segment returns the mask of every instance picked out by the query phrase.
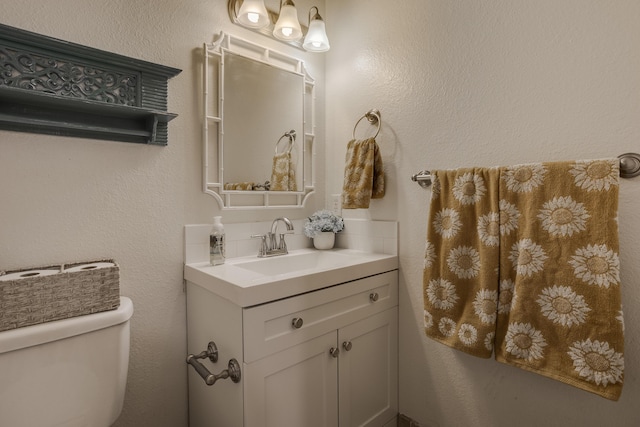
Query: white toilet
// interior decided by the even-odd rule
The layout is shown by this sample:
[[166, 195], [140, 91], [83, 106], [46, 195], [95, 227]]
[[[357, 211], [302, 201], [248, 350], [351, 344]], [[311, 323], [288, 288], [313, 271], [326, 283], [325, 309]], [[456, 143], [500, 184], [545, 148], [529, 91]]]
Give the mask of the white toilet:
[[122, 410], [128, 369], [130, 340], [130, 319], [133, 313], [133, 304], [129, 298], [121, 296], [119, 309], [0, 332], [0, 427], [108, 427], [114, 423]]

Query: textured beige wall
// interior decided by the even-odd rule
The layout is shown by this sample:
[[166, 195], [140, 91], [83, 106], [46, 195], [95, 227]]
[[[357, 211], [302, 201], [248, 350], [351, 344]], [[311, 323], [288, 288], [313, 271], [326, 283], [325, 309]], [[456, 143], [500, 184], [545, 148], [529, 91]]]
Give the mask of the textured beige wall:
[[[104, 141], [77, 139], [0, 131], [0, 270], [88, 259], [115, 258], [121, 267], [121, 293], [134, 301], [131, 359], [125, 406], [117, 426], [181, 427], [187, 425], [187, 387], [185, 298], [182, 285], [183, 225], [210, 222], [220, 211], [214, 199], [201, 192], [200, 104], [199, 93], [200, 71], [199, 48], [221, 30], [255, 40], [254, 34], [229, 23], [225, 0], [22, 0], [16, 2], [4, 1], [0, 7], [0, 23], [62, 39], [182, 69], [182, 73], [169, 82], [169, 111], [180, 115], [169, 125], [169, 146], [159, 147]], [[324, 56], [306, 54], [272, 40], [270, 47], [290, 54], [301, 55], [309, 64], [310, 72], [318, 81], [318, 158], [323, 161]], [[266, 221], [284, 213], [272, 211], [222, 213], [224, 222]], [[285, 212], [291, 218], [303, 218], [324, 202], [321, 191], [305, 208]], [[311, 0], [299, 2], [301, 18], [311, 4]], [[321, 169], [318, 178], [322, 191], [325, 174]]]
[[371, 107], [381, 109], [384, 124], [379, 140], [388, 174], [388, 195], [373, 202], [369, 212], [354, 212], [349, 215], [399, 220], [401, 280], [400, 321], [400, 410], [426, 426], [556, 426], [639, 425], [640, 415], [637, 404], [640, 393], [640, 268], [637, 251], [640, 234], [640, 178], [622, 181], [620, 203], [621, 257], [626, 330], [626, 384], [620, 401], [614, 403], [564, 384], [489, 360], [473, 358], [427, 339], [422, 332], [423, 318], [421, 276], [429, 192], [409, 180], [410, 175], [422, 169], [502, 165], [527, 162], [616, 156], [629, 151], [640, 152], [640, 3], [635, 0], [603, 1], [565, 0], [526, 1], [410, 0], [399, 2], [375, 0], [330, 1], [327, 22], [334, 41], [327, 62], [327, 90], [328, 192], [339, 192], [345, 146], [356, 120]]

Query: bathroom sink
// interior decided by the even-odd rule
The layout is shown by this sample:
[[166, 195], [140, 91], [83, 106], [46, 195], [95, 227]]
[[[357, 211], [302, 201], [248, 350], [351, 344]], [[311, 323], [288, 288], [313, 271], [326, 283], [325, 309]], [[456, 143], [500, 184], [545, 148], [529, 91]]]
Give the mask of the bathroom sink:
[[397, 255], [383, 254], [344, 249], [335, 249], [322, 251], [313, 249], [300, 249], [291, 251], [286, 255], [262, 258], [256, 256], [227, 259], [224, 265], [212, 266], [207, 262], [185, 265], [184, 278], [188, 281], [231, 301], [242, 307], [246, 307], [274, 300], [304, 293], [396, 269], [398, 268]]
[[337, 252], [317, 251], [295, 253], [281, 256], [262, 258], [234, 263], [235, 266], [266, 276], [277, 276], [291, 274], [297, 272], [306, 270], [317, 271], [330, 269], [351, 264], [357, 260], [356, 256]]

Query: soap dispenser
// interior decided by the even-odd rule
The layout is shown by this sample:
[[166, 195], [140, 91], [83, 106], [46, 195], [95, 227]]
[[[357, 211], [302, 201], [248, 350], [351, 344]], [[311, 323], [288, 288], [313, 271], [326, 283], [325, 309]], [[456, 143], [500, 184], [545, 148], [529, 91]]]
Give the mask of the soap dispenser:
[[215, 216], [213, 225], [210, 236], [210, 264], [214, 266], [224, 264], [225, 260], [225, 236], [224, 227], [221, 221], [221, 216]]

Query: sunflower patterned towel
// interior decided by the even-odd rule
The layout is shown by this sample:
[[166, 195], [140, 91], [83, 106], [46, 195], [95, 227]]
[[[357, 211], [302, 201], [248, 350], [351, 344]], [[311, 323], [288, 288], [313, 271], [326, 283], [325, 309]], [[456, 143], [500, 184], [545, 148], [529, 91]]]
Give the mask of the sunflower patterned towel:
[[239, 182], [237, 183], [225, 183], [224, 186], [224, 190], [235, 190], [250, 191], [254, 189], [255, 183], [253, 182]]
[[342, 208], [347, 209], [368, 208], [370, 203], [370, 199], [382, 198], [385, 193], [385, 189], [384, 174], [382, 160], [379, 148], [374, 138], [370, 138], [365, 140], [352, 140], [348, 143], [346, 156], [342, 200]]
[[274, 155], [273, 160], [271, 183], [270, 191], [297, 191], [297, 186], [296, 182], [295, 169], [290, 152], [286, 152]]
[[612, 400], [617, 400], [621, 394], [623, 379], [623, 324], [619, 275], [617, 208], [618, 200], [619, 163], [617, 159], [587, 161], [541, 163], [489, 169], [479, 168], [432, 172], [433, 184], [426, 245], [424, 277], [425, 331], [428, 336], [447, 345], [479, 357], [490, 357], [495, 349], [495, 359], [555, 379]]

